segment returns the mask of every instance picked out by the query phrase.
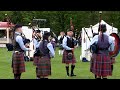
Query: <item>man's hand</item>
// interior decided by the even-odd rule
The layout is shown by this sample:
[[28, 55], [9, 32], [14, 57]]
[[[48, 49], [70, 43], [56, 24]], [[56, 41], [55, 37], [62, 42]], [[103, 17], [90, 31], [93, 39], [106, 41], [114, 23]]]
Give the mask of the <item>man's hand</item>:
[[28, 51], [32, 51], [29, 47]]
[[71, 48], [72, 51], [74, 51], [74, 48]]
[[77, 45], [73, 47], [75, 48], [79, 47], [77, 46]]

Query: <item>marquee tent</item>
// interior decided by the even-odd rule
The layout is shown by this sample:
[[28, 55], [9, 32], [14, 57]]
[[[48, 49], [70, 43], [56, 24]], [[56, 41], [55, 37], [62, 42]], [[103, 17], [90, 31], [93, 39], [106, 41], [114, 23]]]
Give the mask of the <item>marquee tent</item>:
[[[90, 51], [85, 51], [88, 47], [90, 43], [90, 40], [92, 40], [93, 37], [92, 30], [93, 30], [93, 33], [98, 33], [98, 27], [99, 27], [99, 23], [96, 24], [94, 26], [93, 25], [91, 30], [91, 27], [88, 28], [82, 28], [82, 33], [81, 33], [81, 36], [82, 36], [82, 44], [81, 45], [82, 45], [82, 48], [81, 48], [81, 55], [80, 55], [80, 60], [82, 60], [83, 58], [86, 58], [88, 61], [90, 61], [91, 55]], [[108, 24], [104, 20], [101, 20], [101, 24], [106, 24], [107, 30], [106, 32], [109, 36], [111, 33], [117, 33], [118, 34], [118, 28], [116, 28]], [[88, 33], [89, 38], [87, 36], [85, 32], [85, 30], [86, 30], [86, 32]], [[90, 40], [89, 40], [90, 37]], [[84, 29], [86, 29], [84, 30]]]

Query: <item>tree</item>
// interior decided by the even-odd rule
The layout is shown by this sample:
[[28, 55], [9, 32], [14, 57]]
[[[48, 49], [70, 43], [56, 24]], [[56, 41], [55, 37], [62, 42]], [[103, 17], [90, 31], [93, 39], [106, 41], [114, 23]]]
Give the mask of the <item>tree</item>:
[[[78, 32], [81, 31], [82, 27], [90, 27], [90, 25], [93, 25], [99, 22], [100, 17], [99, 15], [99, 11], [0, 11], [0, 21], [3, 21], [4, 17], [5, 19], [5, 14], [7, 14], [11, 19], [14, 24], [20, 23], [24, 25], [28, 25], [28, 23], [32, 22], [32, 21], [34, 17], [38, 19], [46, 19], [47, 21], [45, 23], [45, 27], [51, 28], [54, 32], [58, 35], [60, 31], [64, 31], [66, 32], [70, 27], [70, 18], [72, 18], [72, 21], [74, 25], [74, 28], [75, 30], [78, 29]], [[102, 19], [106, 21], [107, 23], [111, 25], [113, 22], [113, 25], [119, 29], [120, 27], [120, 11], [103, 11], [102, 15]], [[42, 22], [38, 24], [40, 24], [40, 27], [44, 27], [44, 22]]]

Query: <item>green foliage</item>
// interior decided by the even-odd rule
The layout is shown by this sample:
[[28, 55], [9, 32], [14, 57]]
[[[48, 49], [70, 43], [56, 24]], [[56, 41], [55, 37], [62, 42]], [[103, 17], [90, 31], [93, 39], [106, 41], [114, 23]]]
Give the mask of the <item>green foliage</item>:
[[[70, 27], [70, 19], [71, 17], [74, 25], [75, 30], [76, 29], [78, 29], [78, 31], [80, 31], [82, 27], [90, 27], [88, 26], [93, 25], [99, 22], [100, 18], [100, 16], [99, 11], [0, 11], [0, 21], [1, 21], [5, 18], [5, 14], [6, 14], [11, 18], [12, 22], [16, 24], [17, 23], [21, 23], [25, 25], [28, 25], [29, 21], [30, 23], [34, 17], [37, 19], [45, 19], [48, 21], [45, 24], [45, 26], [43, 22], [39, 23], [40, 25], [40, 27], [47, 27], [49, 28], [50, 27], [58, 36], [60, 31], [64, 31], [66, 32]], [[117, 27], [119, 30], [120, 26], [120, 11], [103, 11], [103, 13], [101, 15], [103, 20], [104, 20], [109, 24], [111, 25], [113, 22], [113, 26]]]

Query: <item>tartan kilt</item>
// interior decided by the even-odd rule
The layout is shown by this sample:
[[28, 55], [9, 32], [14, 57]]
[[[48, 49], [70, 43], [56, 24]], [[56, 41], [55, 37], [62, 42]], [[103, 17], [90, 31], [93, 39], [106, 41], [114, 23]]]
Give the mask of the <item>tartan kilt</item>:
[[23, 72], [25, 72], [25, 65], [24, 56], [24, 52], [19, 52], [21, 53], [13, 53], [12, 58], [12, 63], [13, 73], [15, 74], [19, 74]]
[[73, 59], [69, 60], [67, 57], [68, 52], [65, 50], [63, 52], [62, 63], [70, 64], [71, 63], [76, 63], [76, 59], [73, 52]]
[[40, 58], [37, 64], [38, 71], [37, 72], [37, 76], [47, 76], [51, 75], [51, 65], [50, 58], [48, 56], [44, 56]]
[[40, 58], [40, 56], [34, 56], [33, 61], [33, 65], [37, 66], [37, 64]]
[[111, 64], [111, 60], [109, 56], [102, 54], [93, 54], [91, 60], [90, 71], [96, 75], [99, 76], [104, 76], [102, 77], [111, 76], [112, 75]]

